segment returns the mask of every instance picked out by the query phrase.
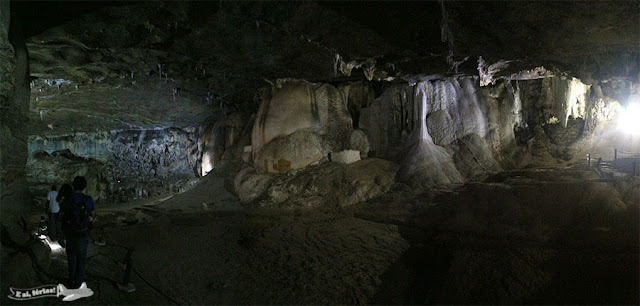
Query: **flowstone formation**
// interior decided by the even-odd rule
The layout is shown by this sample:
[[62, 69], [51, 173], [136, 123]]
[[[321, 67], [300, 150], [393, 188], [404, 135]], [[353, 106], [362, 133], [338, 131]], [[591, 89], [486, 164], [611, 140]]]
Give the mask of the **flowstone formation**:
[[[462, 76], [442, 78], [432, 76], [415, 83], [372, 82], [363, 84], [367, 92], [374, 92], [374, 87], [380, 88], [378, 96], [360, 95], [353, 97], [349, 96], [350, 83], [340, 83], [334, 88], [338, 113], [332, 115], [326, 110], [327, 104], [310, 94], [308, 83], [285, 81], [285, 86], [273, 96], [263, 100], [254, 126], [252, 142], [254, 170], [242, 173], [236, 181], [236, 189], [244, 202], [253, 202], [274, 191], [267, 192], [273, 173], [294, 172], [311, 164], [328, 162], [332, 151], [363, 148], [367, 155], [390, 160], [398, 166], [396, 180], [418, 190], [481, 180], [497, 172], [529, 166], [552, 166], [581, 162], [589, 152], [614, 152], [614, 144], [620, 133], [612, 123], [622, 106], [616, 99], [604, 97], [601, 91], [592, 92], [592, 87], [575, 78], [551, 77], [528, 80], [501, 80], [490, 86], [480, 86], [479, 76]], [[358, 114], [358, 124], [351, 129], [348, 123], [354, 123], [354, 119], [344, 121], [345, 116]], [[361, 141], [342, 141], [347, 136]], [[265, 160], [265, 148], [269, 148], [269, 158]], [[292, 186], [299, 184], [293, 179], [288, 179]], [[272, 196], [266, 197], [276, 203], [281, 203]], [[289, 193], [293, 195], [297, 189], [292, 187]], [[315, 85], [317, 89], [329, 85]], [[336, 129], [335, 123], [343, 122]]]
[[264, 101], [257, 113], [252, 135], [252, 148], [254, 156], [254, 164], [259, 167], [263, 167], [266, 172], [284, 173], [290, 170], [302, 168], [312, 163], [326, 158], [329, 152], [343, 150], [348, 144], [353, 122], [348, 112], [344, 92], [328, 84], [313, 84], [302, 81], [285, 81], [284, 84], [279, 84], [272, 89], [272, 97]]

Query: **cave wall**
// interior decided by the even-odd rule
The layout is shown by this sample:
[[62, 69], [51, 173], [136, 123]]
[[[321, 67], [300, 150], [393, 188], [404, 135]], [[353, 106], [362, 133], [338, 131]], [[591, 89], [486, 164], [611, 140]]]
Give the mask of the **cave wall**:
[[29, 136], [29, 157], [27, 165], [27, 176], [32, 194], [36, 200], [43, 198], [51, 184], [61, 184], [71, 182], [76, 175], [85, 175], [89, 183], [86, 192], [103, 203], [118, 202], [172, 192], [179, 192], [195, 183], [201, 172], [200, 167], [202, 154], [199, 128], [173, 128], [142, 130], [121, 130], [105, 132], [81, 133], [63, 135]]
[[2, 216], [18, 216], [26, 210], [29, 196], [26, 182], [24, 169], [27, 157], [26, 133], [25, 128], [27, 120], [27, 114], [29, 99], [29, 76], [28, 53], [17, 20], [10, 20], [9, 1], [1, 1], [0, 12], [1, 19], [0, 26], [0, 156], [0, 170], [1, 174], [0, 185]]
[[201, 175], [204, 176], [214, 168], [222, 166], [225, 162], [242, 159], [249, 162], [251, 151], [250, 152], [251, 140], [251, 132], [255, 118], [255, 116], [248, 118], [240, 113], [236, 112], [230, 114], [215, 122], [206, 126], [202, 129], [201, 136], [202, 159], [201, 164]]
[[25, 220], [29, 221], [30, 210], [28, 185], [25, 174], [25, 165], [27, 158], [27, 112], [29, 104], [29, 74], [28, 53], [17, 20], [10, 13], [10, 1], [0, 0], [0, 221], [2, 229], [0, 251], [0, 278], [3, 284], [0, 293], [5, 298], [9, 293], [9, 285], [24, 288], [31, 286], [39, 281], [32, 266], [49, 267], [49, 249], [42, 243], [32, 243], [31, 224], [22, 222]]

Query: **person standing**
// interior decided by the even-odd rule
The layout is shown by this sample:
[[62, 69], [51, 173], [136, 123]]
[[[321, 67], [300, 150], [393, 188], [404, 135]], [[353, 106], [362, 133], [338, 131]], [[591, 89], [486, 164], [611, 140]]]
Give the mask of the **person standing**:
[[[56, 201], [60, 204], [59, 205], [62, 203], [74, 193], [73, 187], [69, 184], [65, 183], [60, 188], [57, 193]], [[61, 240], [60, 242], [63, 247], [65, 246], [64, 243], [64, 238], [62, 234], [61, 226], [63, 221], [62, 218], [63, 215], [59, 213], [56, 219], [58, 231], [59, 231]]]
[[67, 197], [61, 205], [61, 209], [64, 213], [63, 231], [66, 239], [66, 249], [69, 271], [69, 288], [74, 289], [78, 288], [82, 285], [84, 276], [89, 234], [93, 224], [93, 218], [92, 213], [95, 209], [95, 204], [93, 200], [90, 196], [84, 194], [83, 191], [87, 186], [87, 182], [85, 178], [81, 176], [76, 176], [73, 181], [72, 185], [74, 190], [73, 194]]
[[61, 235], [61, 224], [57, 222], [57, 219], [60, 208], [57, 199], [58, 194], [56, 185], [53, 185], [51, 189], [47, 194], [48, 206], [47, 210], [49, 218], [49, 223], [48, 228], [49, 236], [53, 241], [57, 237]]

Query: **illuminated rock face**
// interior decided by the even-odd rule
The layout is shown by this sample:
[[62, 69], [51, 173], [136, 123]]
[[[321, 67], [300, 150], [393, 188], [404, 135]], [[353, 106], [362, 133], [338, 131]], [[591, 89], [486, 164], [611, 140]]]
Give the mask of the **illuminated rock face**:
[[414, 85], [406, 84], [393, 85], [388, 88], [368, 106], [360, 110], [359, 127], [367, 135], [373, 155], [394, 160], [400, 164], [399, 179], [409, 183], [421, 182], [422, 187], [441, 184], [460, 183], [466, 180], [479, 178], [487, 174], [529, 163], [531, 157], [539, 158], [542, 163], [575, 158], [585, 137], [584, 132], [585, 122], [596, 125], [598, 109], [605, 107], [590, 100], [590, 86], [584, 84], [577, 79], [556, 77], [529, 81], [501, 81], [491, 86], [479, 87], [478, 77], [461, 77], [419, 82]]
[[253, 124], [253, 119], [245, 121], [239, 113], [234, 113], [219, 120], [213, 124], [203, 129], [201, 134], [202, 152], [201, 176], [205, 175], [215, 167], [219, 166], [223, 163], [236, 157], [243, 155], [245, 147], [251, 144], [250, 135], [250, 129]]
[[465, 178], [469, 179], [487, 172], [493, 172], [502, 169], [500, 165], [504, 148], [515, 149], [513, 129], [519, 115], [515, 110], [517, 106], [512, 93], [508, 94], [502, 83], [498, 93], [491, 97], [480, 88], [476, 76], [443, 80], [425, 81], [412, 85], [395, 85], [389, 88], [368, 107], [361, 110], [360, 127], [367, 135], [372, 151], [377, 156], [396, 160], [401, 165], [399, 179], [417, 187], [423, 187], [441, 184], [462, 183]]
[[362, 159], [367, 158], [370, 147], [366, 134], [360, 130], [354, 130], [350, 136], [350, 143], [349, 147], [350, 149], [359, 151], [360, 157]]
[[193, 183], [200, 175], [201, 153], [197, 129], [193, 128], [178, 129], [171, 128], [167, 129], [117, 131], [94, 133], [80, 133], [68, 135], [40, 137], [31, 137], [29, 141], [29, 159], [27, 165], [27, 174], [33, 196], [37, 198], [44, 197], [51, 184], [59, 185], [71, 182], [76, 175], [86, 176], [88, 181], [87, 193], [104, 202], [121, 201], [181, 190]]
[[331, 152], [330, 155], [330, 159], [333, 163], [334, 162], [345, 164], [350, 164], [360, 160], [360, 152], [357, 150], [343, 150], [345, 151], [335, 152]]
[[[391, 84], [374, 99], [363, 99], [347, 113], [342, 93], [350, 86], [339, 86], [340, 90], [331, 86], [295, 81], [274, 88], [275, 94], [261, 105], [253, 129], [252, 146], [255, 166], [265, 172], [280, 173], [305, 167], [313, 163], [326, 160], [327, 153], [347, 149], [370, 149], [370, 155], [396, 161], [400, 166], [398, 179], [418, 188], [444, 184], [455, 184], [478, 179], [502, 170], [522, 166], [534, 159], [542, 164], [569, 160], [576, 157], [581, 147], [586, 121], [595, 126], [594, 115], [600, 106], [590, 99], [590, 87], [574, 78], [555, 77], [524, 81], [501, 80], [494, 85], [480, 87], [478, 76], [459, 77], [420, 81], [415, 84]], [[350, 115], [359, 114], [357, 130], [350, 130]], [[329, 99], [318, 99], [324, 95], [313, 94], [314, 88], [333, 93]], [[351, 131], [346, 144], [343, 139], [346, 131]]]
[[283, 173], [293, 169], [298, 169], [325, 158], [329, 152], [342, 150], [349, 142], [349, 137], [352, 130], [352, 121], [347, 108], [345, 95], [342, 91], [328, 84], [317, 84], [301, 81], [287, 81], [280, 86], [274, 86], [272, 97], [261, 104], [256, 117], [252, 135], [252, 142], [254, 165], [268, 172], [277, 173]]

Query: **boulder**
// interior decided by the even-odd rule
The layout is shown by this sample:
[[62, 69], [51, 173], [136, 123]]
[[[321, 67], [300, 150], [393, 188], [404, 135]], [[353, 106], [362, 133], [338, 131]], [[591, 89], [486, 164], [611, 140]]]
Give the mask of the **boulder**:
[[333, 207], [344, 207], [368, 200], [384, 194], [393, 186], [398, 167], [395, 163], [377, 158], [370, 158], [349, 164], [331, 163], [325, 163], [275, 177], [273, 182], [264, 197], [258, 204], [263, 207], [274, 207], [289, 208], [304, 207], [308, 208]]
[[239, 171], [234, 180], [234, 185], [235, 191], [242, 203], [250, 203], [263, 196], [270, 185], [274, 175], [268, 174], [262, 174], [257, 172], [255, 168], [251, 167], [247, 167]]
[[361, 130], [353, 130], [349, 138], [349, 148], [354, 150], [358, 150], [360, 153], [360, 158], [363, 159], [367, 157], [370, 149], [368, 139], [365, 133]]
[[343, 150], [345, 151], [335, 152], [331, 152], [330, 155], [330, 161], [338, 163], [346, 164], [350, 164], [360, 160], [360, 152], [356, 150]]
[[[30, 231], [35, 229], [29, 227], [28, 223], [26, 228], [22, 225], [23, 220], [16, 217], [11, 216], [9, 217], [5, 217], [4, 221], [1, 225], [2, 231], [1, 235], [2, 239], [2, 246], [11, 249], [12, 256], [18, 257], [25, 256], [28, 260], [29, 258], [26, 253], [33, 252], [34, 258], [37, 264], [41, 267], [47, 269], [50, 263], [50, 250], [44, 243], [33, 241], [36, 239]], [[31, 260], [28, 265], [31, 266]], [[26, 222], [30, 222], [27, 218]], [[29, 269], [21, 269], [24, 270], [31, 270]]]
[[[3, 220], [2, 227], [2, 234], [3, 244], [15, 244], [19, 246], [26, 246], [32, 237], [32, 233], [27, 232], [29, 231], [25, 228], [23, 223], [23, 219], [13, 216], [8, 216]], [[12, 241], [8, 243], [7, 241]]]
[[311, 132], [296, 132], [292, 134], [275, 138], [261, 148], [255, 156], [254, 161], [255, 166], [266, 172], [273, 173], [284, 173], [291, 170], [303, 168], [315, 162], [325, 159], [332, 150], [331, 144], [319, 134]]

